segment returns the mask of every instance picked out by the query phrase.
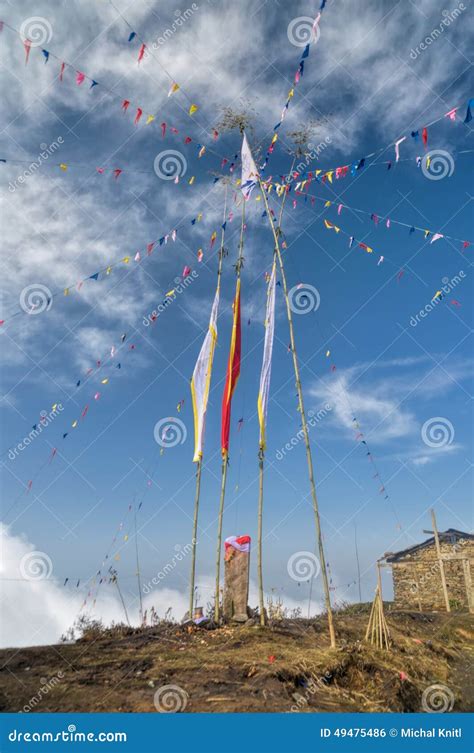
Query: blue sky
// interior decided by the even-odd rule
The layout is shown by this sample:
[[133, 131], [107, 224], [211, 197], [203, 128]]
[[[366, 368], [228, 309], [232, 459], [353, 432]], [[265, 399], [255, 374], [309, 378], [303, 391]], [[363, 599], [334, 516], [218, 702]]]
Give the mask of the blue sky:
[[[0, 148], [4, 159], [35, 161], [42, 145], [62, 141], [50, 160], [13, 191], [8, 187], [28, 165], [2, 164], [2, 319], [2, 451], [26, 435], [41, 413], [60, 401], [65, 409], [14, 461], [3, 455], [2, 496], [6, 517], [4, 578], [18, 578], [19, 559], [33, 549], [47, 554], [53, 565], [53, 581], [29, 582], [3, 581], [3, 600], [7, 613], [4, 643], [55, 639], [77, 613], [85, 591], [61, 587], [65, 578], [87, 580], [97, 569], [129, 504], [145, 495], [138, 519], [141, 570], [147, 582], [190, 540], [194, 491], [193, 430], [189, 381], [206, 328], [215, 285], [217, 260], [208, 240], [222, 220], [223, 186], [212, 182], [222, 157], [240, 151], [237, 134], [210, 139], [222, 106], [248, 102], [254, 113], [251, 145], [269, 143], [302, 51], [291, 43], [286, 32], [293, 18], [316, 15], [313, 3], [202, 3], [177, 27], [174, 3], [113, 3], [149, 45], [171, 27], [174, 33], [138, 66], [138, 43], [127, 44], [129, 29], [110, 4], [86, 2], [7, 5], [3, 20], [18, 29], [32, 16], [47, 20], [45, 47], [83, 71], [180, 131], [163, 139], [158, 124], [137, 127], [100, 85], [89, 91], [75, 85], [71, 72], [60, 85], [54, 58], [45, 65], [36, 47], [26, 67], [21, 40], [7, 28], [2, 31], [2, 75], [6, 94]], [[294, 318], [307, 410], [326, 411], [311, 433], [326, 552], [337, 601], [356, 600], [354, 546], [355, 525], [361, 561], [363, 599], [373, 594], [376, 557], [422, 540], [434, 504], [440, 528], [471, 529], [472, 381], [472, 249], [444, 238], [431, 245], [420, 232], [375, 223], [345, 207], [338, 218], [335, 206], [341, 203], [462, 239], [472, 239], [471, 159], [471, 128], [459, 118], [428, 128], [428, 149], [446, 152], [454, 168], [450, 177], [431, 181], [415, 164], [423, 146], [409, 138], [400, 148], [401, 162], [389, 170], [377, 165], [328, 185], [311, 185], [311, 193], [336, 204], [323, 212], [323, 201], [289, 200], [283, 221], [288, 247], [285, 256], [289, 286], [311, 285], [320, 293], [319, 309]], [[382, 160], [394, 159], [393, 141], [459, 105], [462, 117], [470, 95], [468, 48], [473, 33], [468, 1], [441, 34], [432, 35], [444, 17], [442, 3], [365, 2], [362, 8], [332, 0], [323, 14], [320, 39], [313, 47], [267, 172], [276, 177], [289, 170], [289, 132], [313, 118], [320, 123], [312, 141], [327, 144], [309, 169], [329, 169], [386, 146]], [[294, 552], [314, 550], [314, 530], [303, 442], [279, 456], [300, 428], [286, 317], [280, 287], [269, 413], [265, 505], [265, 587], [276, 590], [291, 605], [306, 604], [308, 585], [289, 578], [286, 562]], [[224, 534], [256, 534], [258, 424], [256, 405], [264, 332], [265, 274], [271, 267], [272, 239], [259, 201], [248, 204], [243, 281], [243, 364], [234, 400]], [[227, 229], [219, 335], [208, 415], [201, 502], [198, 571], [202, 602], [211, 597], [220, 473], [220, 407], [230, 333], [239, 209], [231, 205], [235, 216]], [[111, 276], [54, 299], [49, 311], [30, 317], [19, 309], [21, 291], [34, 283], [61, 290], [182, 224], [176, 239], [141, 263], [115, 269]], [[185, 599], [190, 562], [185, 557], [147, 600], [162, 610], [172, 603], [178, 618]], [[186, 173], [178, 185], [154, 174], [154, 158], [165, 149], [179, 150], [187, 161]], [[137, 612], [133, 535], [115, 561], [131, 610]], [[153, 432], [157, 421], [177, 416], [188, 434], [184, 442], [160, 454]], [[188, 264], [197, 276], [150, 328], [142, 324]], [[350, 426], [355, 412], [391, 499], [383, 500], [365, 452]], [[120, 343], [122, 332], [128, 337], [113, 362], [76, 389], [89, 367]], [[424, 318], [410, 325], [447, 278], [458, 277], [452, 291]], [[371, 256], [323, 226], [323, 216], [375, 249]], [[103, 589], [95, 611], [107, 619], [119, 615], [113, 592]], [[168, 100], [165, 67], [199, 109], [192, 121], [185, 115], [190, 102], [181, 91]], [[423, 442], [422, 428], [434, 419], [446, 429], [446, 441]], [[26, 609], [45, 627], [33, 632], [18, 615]], [[124, 168], [119, 179], [97, 174], [95, 166]], [[75, 431], [69, 427], [88, 402], [91, 410]], [[314, 581], [314, 607], [321, 600], [321, 578]], [[209, 145], [208, 153], [198, 161], [196, 143]], [[192, 228], [189, 220], [201, 210], [203, 220]], [[31, 493], [20, 497], [25, 484], [34, 477]], [[51, 163], [71, 164], [65, 173]], [[413, 53], [428, 36], [426, 50]], [[155, 472], [148, 487], [146, 469]]]

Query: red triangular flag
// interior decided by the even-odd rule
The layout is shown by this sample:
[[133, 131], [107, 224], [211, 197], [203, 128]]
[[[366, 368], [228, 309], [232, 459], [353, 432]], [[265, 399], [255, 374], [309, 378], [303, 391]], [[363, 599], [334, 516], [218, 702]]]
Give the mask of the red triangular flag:
[[25, 39], [23, 43], [24, 44], [25, 54], [25, 65], [27, 65], [29, 58], [31, 47], [31, 42], [29, 39]]
[[142, 109], [141, 108], [137, 108], [134, 124], [137, 125], [143, 113]]
[[146, 46], [143, 42], [139, 50], [138, 59], [138, 63], [140, 63], [144, 56]]

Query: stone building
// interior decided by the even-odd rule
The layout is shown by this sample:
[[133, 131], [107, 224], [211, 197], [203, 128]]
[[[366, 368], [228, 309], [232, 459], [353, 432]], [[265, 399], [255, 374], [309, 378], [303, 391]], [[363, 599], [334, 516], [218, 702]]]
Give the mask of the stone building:
[[[442, 611], [446, 610], [440, 567], [434, 536], [432, 536], [424, 542], [401, 551], [385, 554], [385, 561], [392, 569], [395, 607], [399, 609], [417, 609], [421, 611]], [[444, 569], [450, 606], [452, 610], [474, 611], [474, 598], [471, 575], [474, 558], [474, 535], [449, 528], [446, 532], [439, 532], [440, 551]]]

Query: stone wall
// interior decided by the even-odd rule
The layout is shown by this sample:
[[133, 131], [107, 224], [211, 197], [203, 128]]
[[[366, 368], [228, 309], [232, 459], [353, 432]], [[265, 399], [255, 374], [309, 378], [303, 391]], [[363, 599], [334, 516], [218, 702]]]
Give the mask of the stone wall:
[[[421, 604], [422, 610], [445, 610], [445, 603], [436, 548], [434, 544], [407, 555], [392, 567], [395, 605], [402, 609], [418, 609]], [[444, 562], [444, 566], [449, 600], [452, 608], [465, 610], [469, 608], [462, 560], [449, 560]], [[466, 556], [474, 560], [474, 541], [466, 539], [460, 539], [454, 544], [440, 541], [441, 556], [453, 555]], [[471, 578], [474, 579], [474, 572], [471, 562]], [[471, 592], [471, 605], [474, 600], [474, 596]], [[404, 562], [417, 563], [404, 565]]]

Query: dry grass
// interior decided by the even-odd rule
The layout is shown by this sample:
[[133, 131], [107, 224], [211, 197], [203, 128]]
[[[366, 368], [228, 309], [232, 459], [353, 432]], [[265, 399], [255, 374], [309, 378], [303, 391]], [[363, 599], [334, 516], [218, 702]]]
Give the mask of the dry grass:
[[393, 651], [380, 651], [362, 641], [367, 621], [366, 611], [356, 614], [350, 608], [336, 614], [338, 649], [329, 648], [324, 617], [311, 620], [285, 620], [263, 629], [256, 625], [205, 630], [168, 624], [137, 630], [115, 628], [112, 634], [107, 631], [87, 634], [75, 644], [1, 651], [3, 690], [0, 702], [2, 711], [18, 711], [37, 693], [43, 679], [52, 677], [60, 671], [65, 675], [42, 699], [34, 711], [155, 711], [153, 701], [155, 690], [164, 685], [178, 685], [188, 694], [187, 712], [302, 711], [374, 711], [419, 712], [422, 692], [427, 686], [437, 682], [447, 684], [455, 695], [455, 710], [467, 711], [472, 697], [468, 672], [472, 662], [472, 622], [468, 615], [421, 615], [417, 613], [388, 613], [387, 618], [393, 638]]

